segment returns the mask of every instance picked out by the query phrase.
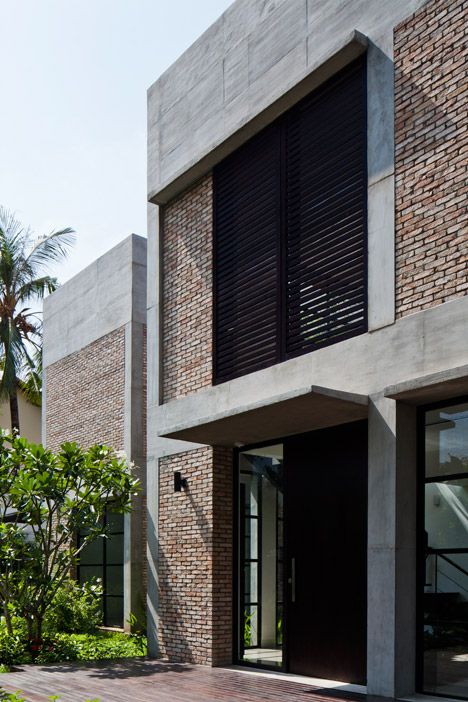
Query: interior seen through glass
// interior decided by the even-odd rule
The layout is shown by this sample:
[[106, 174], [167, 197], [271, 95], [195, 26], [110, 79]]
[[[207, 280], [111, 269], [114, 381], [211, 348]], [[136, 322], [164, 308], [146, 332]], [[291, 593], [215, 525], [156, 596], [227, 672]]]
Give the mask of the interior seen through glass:
[[449, 696], [468, 697], [468, 404], [460, 404], [426, 412], [425, 443], [425, 536], [426, 540], [425, 559], [424, 612], [424, 691]]
[[283, 451], [282, 444], [245, 451], [240, 454], [239, 467], [239, 660], [259, 665], [274, 667], [282, 667], [283, 611]]

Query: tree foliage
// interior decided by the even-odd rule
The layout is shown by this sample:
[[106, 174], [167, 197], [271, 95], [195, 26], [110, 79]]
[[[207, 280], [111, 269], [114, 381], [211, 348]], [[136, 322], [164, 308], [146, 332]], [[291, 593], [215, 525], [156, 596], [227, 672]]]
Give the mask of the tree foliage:
[[0, 398], [9, 399], [11, 416], [12, 429], [20, 430], [17, 397], [18, 382], [24, 376], [26, 384], [26, 392], [35, 390], [37, 399], [38, 380], [37, 371], [37, 353], [40, 353], [42, 327], [37, 311], [33, 311], [30, 306], [58, 287], [57, 279], [48, 274], [49, 267], [65, 258], [70, 247], [74, 242], [74, 232], [69, 227], [35, 239], [31, 229], [22, 225], [11, 212], [0, 206], [0, 348], [2, 363], [2, 374], [0, 382]]
[[[57, 454], [16, 435], [1, 433], [0, 438], [0, 600], [7, 625], [12, 633], [11, 620], [13, 615], [23, 617], [27, 624], [29, 637], [41, 641], [44, 617], [61, 585], [65, 582], [84, 547], [97, 538], [106, 538], [103, 516], [110, 503], [114, 512], [121, 513], [130, 511], [132, 497], [138, 489], [138, 482], [124, 456], [103, 445], [96, 445], [84, 451], [76, 443], [64, 443]], [[79, 531], [85, 534], [78, 545], [75, 537]]]

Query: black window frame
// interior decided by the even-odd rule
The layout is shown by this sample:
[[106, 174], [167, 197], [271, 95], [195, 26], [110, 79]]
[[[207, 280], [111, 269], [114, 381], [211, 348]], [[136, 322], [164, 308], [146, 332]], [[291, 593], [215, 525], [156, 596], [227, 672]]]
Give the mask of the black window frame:
[[[101, 581], [103, 593], [102, 598], [103, 625], [109, 627], [124, 628], [124, 585], [122, 585], [122, 595], [108, 594], [108, 585], [107, 566], [116, 566], [122, 568], [122, 582], [123, 583], [124, 553], [124, 544], [122, 544], [122, 563], [108, 563], [107, 555], [108, 539], [104, 537], [98, 537], [97, 540], [102, 539], [102, 561], [99, 563], [87, 563], [82, 566], [79, 559], [77, 566], [77, 579], [78, 583], [82, 584], [90, 581], [81, 579], [81, 567], [89, 567], [100, 568], [102, 573]], [[109, 598], [122, 600], [122, 619], [120, 625], [109, 623], [107, 602]], [[122, 521], [122, 531], [111, 531], [108, 537], [117, 536], [122, 536], [122, 542], [124, 539], [124, 515], [121, 513]], [[106, 510], [103, 519], [106, 528], [110, 517], [117, 513], [112, 512], [111, 504]], [[77, 537], [77, 545], [80, 547], [82, 533], [78, 532]]]

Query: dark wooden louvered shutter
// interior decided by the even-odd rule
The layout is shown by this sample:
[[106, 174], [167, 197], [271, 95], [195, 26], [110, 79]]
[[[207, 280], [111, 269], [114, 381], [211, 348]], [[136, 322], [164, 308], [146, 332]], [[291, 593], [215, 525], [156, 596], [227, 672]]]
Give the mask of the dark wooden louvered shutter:
[[365, 60], [359, 60], [309, 96], [288, 113], [286, 124], [286, 210], [287, 214], [286, 233], [286, 309], [287, 313], [285, 358], [293, 357], [366, 331], [367, 325], [367, 276], [366, 259], [367, 223], [366, 100]]
[[272, 365], [278, 361], [278, 328], [280, 213], [281, 209], [280, 186], [280, 127], [275, 123], [222, 162], [214, 171], [215, 261], [215, 361], [214, 376], [217, 383]]

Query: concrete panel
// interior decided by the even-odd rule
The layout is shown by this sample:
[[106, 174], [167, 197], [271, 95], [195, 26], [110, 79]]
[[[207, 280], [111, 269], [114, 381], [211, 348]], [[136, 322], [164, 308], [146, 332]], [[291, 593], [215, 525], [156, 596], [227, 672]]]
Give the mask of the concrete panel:
[[[373, 46], [370, 56], [373, 67], [369, 77], [374, 98], [371, 105], [371, 114], [382, 128], [376, 129], [371, 137], [376, 160], [371, 170], [371, 179], [378, 178], [391, 172], [393, 157], [390, 144], [382, 138], [391, 124], [392, 115], [386, 107], [394, 84], [391, 78], [392, 30], [397, 23], [425, 4], [426, 0], [394, 0], [390, 3], [372, 2], [365, 0], [325, 0], [319, 4], [302, 0], [237, 0], [161, 77], [148, 91], [149, 126], [148, 145], [149, 179], [148, 185], [149, 199], [162, 202], [176, 193], [209, 169], [216, 149], [216, 159], [222, 158], [227, 148], [219, 148], [232, 137], [238, 125], [224, 115], [233, 98], [242, 98], [247, 106], [244, 116], [244, 124], [253, 123], [243, 136], [247, 138], [260, 127], [254, 122], [266, 105], [255, 98], [268, 94], [270, 106], [295, 84], [299, 84], [343, 43], [352, 31], [357, 30], [371, 39]], [[205, 76], [211, 71], [214, 75], [226, 62], [218, 92]], [[211, 133], [201, 131], [205, 113], [212, 117], [215, 128]], [[190, 102], [204, 106], [204, 110], [190, 112], [190, 106], [184, 99], [190, 93]], [[285, 68], [277, 71], [275, 81], [271, 80], [273, 66], [282, 63]], [[241, 57], [247, 51], [248, 67], [241, 63]], [[236, 64], [240, 68], [233, 81], [233, 68]], [[272, 110], [268, 118], [273, 119], [280, 112]], [[171, 126], [165, 117], [171, 110]], [[200, 135], [195, 141], [189, 137], [194, 134]]]
[[[139, 280], [143, 269], [146, 249], [146, 240], [135, 235], [131, 235], [62, 286], [44, 301], [44, 368], [86, 346], [97, 339], [123, 326], [132, 319], [132, 315], [138, 311], [140, 321], [144, 319], [146, 291], [140, 280], [136, 284], [133, 276], [137, 273]], [[133, 260], [135, 255], [138, 267], [134, 269]]]
[[393, 323], [395, 318], [395, 252], [394, 233], [395, 229], [394, 198], [394, 176], [390, 175], [370, 186], [368, 192], [368, 326], [370, 331]]
[[278, 7], [267, 15], [257, 26], [257, 30], [254, 41], [252, 35], [248, 45], [249, 71], [249, 84], [254, 83], [300, 44], [304, 44], [307, 33], [307, 5], [306, 0], [296, 0], [292, 2], [284, 2]]
[[[159, 406], [153, 406], [155, 425], [160, 435], [174, 435], [185, 429], [201, 426], [230, 415], [239, 414], [255, 405], [270, 404], [282, 396], [300, 391], [306, 384], [335, 388], [347, 392], [369, 395], [380, 392], [386, 387], [427, 373], [444, 371], [468, 364], [468, 298], [464, 298], [400, 319], [394, 324], [237, 379], [201, 391], [193, 395]], [[197, 433], [197, 441], [201, 442], [201, 435]], [[210, 442], [217, 438], [210, 435]]]

